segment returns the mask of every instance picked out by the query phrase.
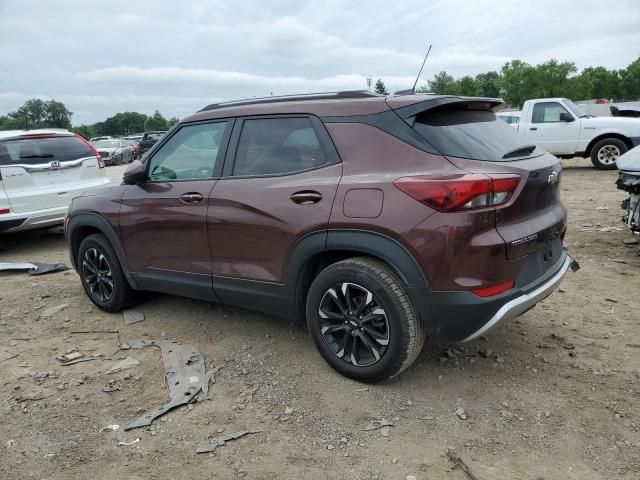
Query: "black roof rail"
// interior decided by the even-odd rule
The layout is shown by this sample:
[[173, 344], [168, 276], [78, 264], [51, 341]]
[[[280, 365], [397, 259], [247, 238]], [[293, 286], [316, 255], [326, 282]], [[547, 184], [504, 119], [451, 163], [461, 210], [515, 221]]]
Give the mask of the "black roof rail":
[[274, 96], [245, 99], [231, 101], [212, 104], [205, 106], [199, 112], [234, 106], [252, 105], [259, 104], [285, 102], [297, 101], [314, 100], [347, 99], [353, 99], [375, 97], [379, 97], [384, 96], [366, 90], [327, 92], [290, 95]]

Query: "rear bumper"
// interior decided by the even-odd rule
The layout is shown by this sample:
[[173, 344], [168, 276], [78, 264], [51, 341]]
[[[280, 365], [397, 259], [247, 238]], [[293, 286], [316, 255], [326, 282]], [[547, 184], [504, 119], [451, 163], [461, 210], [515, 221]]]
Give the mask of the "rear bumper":
[[452, 292], [428, 292], [423, 288], [410, 288], [409, 292], [431, 341], [441, 343], [472, 340], [485, 333], [502, 321], [513, 319], [523, 314], [552, 293], [560, 284], [570, 265], [571, 259], [564, 250], [562, 255], [551, 269], [533, 282], [521, 288], [515, 288], [504, 294], [489, 298], [480, 298], [468, 291]]
[[64, 218], [68, 208], [67, 206], [62, 206], [51, 209], [29, 212], [14, 213], [0, 217], [0, 233], [9, 233], [41, 228], [45, 228], [63, 224]]

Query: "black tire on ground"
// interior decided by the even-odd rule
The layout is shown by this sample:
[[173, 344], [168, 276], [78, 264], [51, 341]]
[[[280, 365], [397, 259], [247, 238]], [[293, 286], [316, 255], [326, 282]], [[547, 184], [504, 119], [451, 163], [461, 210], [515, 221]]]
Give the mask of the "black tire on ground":
[[[314, 344], [327, 363], [341, 374], [366, 383], [385, 381], [399, 374], [417, 359], [425, 340], [424, 328], [400, 279], [384, 263], [367, 257], [347, 259], [329, 266], [319, 273], [312, 283], [306, 301], [307, 324]], [[362, 307], [371, 292], [373, 298], [364, 310], [364, 320], [360, 323], [362, 316], [339, 316], [339, 321], [324, 307], [334, 301], [336, 289], [346, 289], [352, 295], [352, 302], [346, 301], [347, 294], [338, 293], [343, 306], [355, 305], [352, 313]], [[374, 343], [376, 336], [368, 335], [374, 325], [386, 325], [387, 338]], [[369, 356], [369, 363], [360, 361], [359, 352]], [[379, 350], [375, 359], [372, 344]], [[350, 353], [355, 349], [357, 358], [354, 360]], [[324, 334], [339, 329], [335, 334], [328, 333], [329, 339]], [[362, 328], [368, 318], [371, 323]], [[341, 310], [336, 302], [333, 309]], [[341, 336], [343, 330], [352, 331]], [[362, 296], [358, 299], [357, 294], [362, 291]], [[331, 322], [333, 326], [327, 327], [327, 322]], [[348, 323], [344, 318], [352, 319]]]
[[591, 160], [595, 168], [602, 170], [613, 170], [617, 168], [615, 160], [621, 155], [628, 151], [628, 147], [622, 140], [615, 138], [605, 138], [596, 143], [591, 150]]
[[[94, 234], [87, 237], [82, 241], [78, 250], [77, 265], [81, 281], [86, 294], [95, 305], [106, 312], [117, 312], [134, 304], [137, 299], [137, 292], [131, 288], [125, 277], [117, 256], [112, 246], [105, 236], [101, 234]], [[91, 263], [99, 265], [96, 273], [100, 274], [99, 285], [92, 282], [96, 279], [92, 272], [96, 270], [95, 265]]]

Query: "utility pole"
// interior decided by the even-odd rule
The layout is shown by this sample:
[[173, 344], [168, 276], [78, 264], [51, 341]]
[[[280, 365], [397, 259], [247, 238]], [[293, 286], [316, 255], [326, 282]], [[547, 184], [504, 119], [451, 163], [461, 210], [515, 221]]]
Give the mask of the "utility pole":
[[366, 80], [367, 86], [369, 91], [371, 90], [372, 80], [372, 78], [371, 77], [367, 77]]

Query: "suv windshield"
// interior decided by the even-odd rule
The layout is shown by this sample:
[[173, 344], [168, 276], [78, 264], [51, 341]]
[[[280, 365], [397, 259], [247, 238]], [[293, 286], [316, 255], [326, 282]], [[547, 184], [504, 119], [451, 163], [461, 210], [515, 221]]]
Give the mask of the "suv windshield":
[[492, 111], [484, 109], [479, 110], [473, 109], [467, 103], [456, 103], [446, 105], [428, 110], [418, 115], [414, 125], [414, 130], [437, 149], [442, 155], [476, 160], [495, 161], [504, 161], [542, 154], [540, 150], [529, 144], [515, 129], [495, 115]]
[[54, 136], [48, 137], [38, 136], [8, 140], [0, 142], [0, 165], [25, 164], [41, 164], [50, 162], [55, 160], [61, 162], [94, 156], [90, 146], [86, 143], [74, 136]]

